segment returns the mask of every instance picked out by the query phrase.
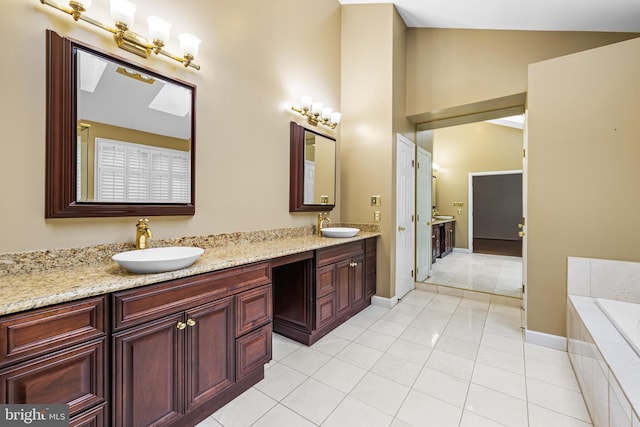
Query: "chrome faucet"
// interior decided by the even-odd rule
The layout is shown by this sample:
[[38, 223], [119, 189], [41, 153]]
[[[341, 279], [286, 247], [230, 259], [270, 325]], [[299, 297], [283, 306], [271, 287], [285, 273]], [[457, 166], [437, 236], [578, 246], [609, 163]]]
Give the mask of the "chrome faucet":
[[140, 219], [136, 225], [136, 249], [145, 249], [147, 246], [147, 240], [152, 237], [152, 233], [148, 225], [149, 220], [146, 218]]
[[317, 232], [318, 236], [322, 236], [322, 232], [321, 231], [323, 227], [323, 225], [325, 221], [329, 223], [331, 223], [331, 219], [329, 218], [327, 213], [320, 213], [318, 215]]

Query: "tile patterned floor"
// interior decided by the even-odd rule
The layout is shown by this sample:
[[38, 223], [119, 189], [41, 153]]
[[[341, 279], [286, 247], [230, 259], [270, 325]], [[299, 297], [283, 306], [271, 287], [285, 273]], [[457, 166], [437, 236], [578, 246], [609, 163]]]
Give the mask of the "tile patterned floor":
[[[521, 310], [515, 307], [495, 304], [485, 300], [466, 298], [414, 289], [392, 309], [370, 306], [312, 346], [307, 347], [278, 335], [274, 336], [272, 361], [267, 366], [263, 380], [202, 422], [198, 427], [283, 426], [339, 426], [448, 427], [519, 426], [541, 427], [554, 426], [592, 426], [566, 352], [524, 343], [521, 327]], [[489, 295], [477, 294], [482, 299]]]
[[442, 258], [438, 258], [432, 267], [433, 275], [424, 282], [434, 284], [513, 297], [522, 298], [522, 257], [517, 257], [472, 253], [454, 252]]

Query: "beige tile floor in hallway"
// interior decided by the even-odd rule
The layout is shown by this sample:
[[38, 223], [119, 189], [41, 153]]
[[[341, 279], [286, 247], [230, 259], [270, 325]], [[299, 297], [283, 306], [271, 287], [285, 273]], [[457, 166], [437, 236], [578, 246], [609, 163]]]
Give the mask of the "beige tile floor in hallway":
[[515, 307], [499, 305], [485, 301], [414, 289], [392, 309], [370, 306], [312, 346], [306, 347], [279, 335], [274, 336], [273, 359], [267, 367], [263, 380], [205, 420], [197, 427], [282, 426], [334, 426], [357, 427], [390, 426], [441, 427], [526, 426], [536, 427], [563, 426], [592, 426], [566, 352], [549, 349], [524, 342], [521, 327], [521, 310]]
[[471, 253], [453, 252], [445, 257], [437, 259], [432, 267], [433, 275], [427, 279], [424, 283], [443, 285], [456, 288], [484, 292], [511, 297], [522, 298], [522, 258], [518, 257]]

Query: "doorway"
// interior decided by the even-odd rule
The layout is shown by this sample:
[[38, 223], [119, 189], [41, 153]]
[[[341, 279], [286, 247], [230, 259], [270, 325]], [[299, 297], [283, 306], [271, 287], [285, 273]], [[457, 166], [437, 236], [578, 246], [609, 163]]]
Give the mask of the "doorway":
[[468, 245], [470, 253], [481, 253], [493, 255], [513, 256], [522, 257], [522, 242], [518, 234], [518, 224], [522, 224], [523, 212], [523, 199], [522, 170], [514, 170], [512, 171], [496, 171], [469, 173], [469, 226], [469, 238]]
[[[473, 213], [479, 206], [479, 202], [474, 203], [472, 194], [473, 176], [510, 175], [518, 174], [520, 190], [522, 189], [523, 164], [522, 160], [524, 131], [524, 126], [522, 122], [518, 126], [502, 119], [497, 123], [470, 117], [469, 122], [457, 123], [453, 126], [440, 126], [435, 123], [431, 129], [418, 127], [417, 140], [420, 146], [433, 153], [433, 160], [441, 169], [433, 174], [437, 176], [436, 211], [443, 216], [453, 216], [455, 220], [455, 240], [453, 252], [442, 258], [437, 258], [432, 268], [432, 273], [425, 283], [475, 290], [487, 293], [518, 298], [522, 298], [522, 284], [523, 258], [514, 254], [504, 255], [475, 253], [483, 250], [474, 250]], [[522, 245], [517, 229], [524, 216], [522, 206], [524, 201], [522, 194], [516, 202], [519, 208], [514, 221], [509, 220], [507, 226], [501, 221], [490, 224], [492, 228], [512, 227], [512, 232], [506, 240], [517, 237], [516, 246]], [[448, 144], [453, 138], [447, 135], [447, 128], [471, 126], [466, 135], [457, 139], [466, 140], [467, 145], [462, 145], [456, 149], [441, 144]], [[510, 139], [501, 146], [498, 138], [488, 132], [500, 132], [511, 135]], [[430, 147], [419, 143], [426, 139], [419, 134], [428, 129]], [[476, 230], [482, 230], [481, 225], [476, 225]], [[481, 237], [497, 237], [490, 234]], [[504, 205], [497, 208], [504, 210]], [[425, 196], [419, 193], [418, 198]], [[496, 212], [488, 213], [495, 216]]]

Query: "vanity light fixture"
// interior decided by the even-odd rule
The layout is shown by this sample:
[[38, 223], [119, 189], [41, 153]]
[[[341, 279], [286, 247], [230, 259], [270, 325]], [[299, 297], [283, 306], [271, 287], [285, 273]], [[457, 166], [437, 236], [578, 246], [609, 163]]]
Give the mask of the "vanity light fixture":
[[145, 58], [149, 57], [151, 53], [161, 54], [181, 63], [185, 66], [200, 70], [200, 66], [192, 62], [198, 53], [200, 39], [190, 34], [184, 33], [179, 35], [181, 56], [176, 55], [163, 49], [168, 40], [171, 28], [171, 24], [164, 19], [154, 16], [148, 19], [150, 39], [129, 30], [134, 21], [136, 6], [128, 0], [110, 0], [111, 15], [115, 23], [112, 27], [83, 14], [91, 6], [92, 0], [69, 0], [69, 7], [59, 4], [52, 0], [40, 0], [40, 3], [54, 8], [64, 13], [71, 15], [75, 21], [82, 20], [113, 34], [118, 47]]
[[330, 108], [323, 105], [323, 103], [317, 101], [313, 101], [310, 96], [302, 96], [300, 101], [302, 106], [298, 107], [293, 106], [290, 108], [307, 118], [308, 123], [314, 126], [321, 124], [334, 130], [340, 122], [341, 118], [341, 113], [334, 111]]

